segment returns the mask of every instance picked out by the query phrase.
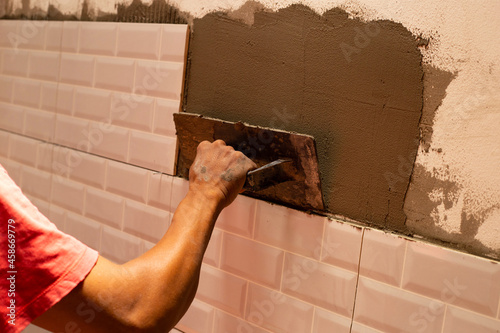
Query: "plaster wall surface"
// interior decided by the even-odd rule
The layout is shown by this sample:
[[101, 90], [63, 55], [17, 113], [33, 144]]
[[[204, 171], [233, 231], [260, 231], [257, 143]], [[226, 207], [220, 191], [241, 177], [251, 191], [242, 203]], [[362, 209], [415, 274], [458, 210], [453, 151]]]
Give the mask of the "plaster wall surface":
[[[424, 114], [420, 126], [425, 141], [421, 141], [413, 170], [411, 182], [405, 198], [404, 211], [407, 217], [406, 224], [411, 231], [427, 237], [461, 244], [473, 252], [498, 257], [500, 253], [500, 133], [500, 46], [497, 42], [500, 36], [500, 3], [496, 1], [467, 2], [463, 1], [409, 1], [389, 2], [377, 0], [341, 1], [312, 0], [308, 1], [259, 1], [263, 8], [273, 11], [298, 3], [306, 5], [319, 14], [336, 7], [344, 8], [351, 16], [365, 20], [388, 20], [401, 24], [412, 33], [430, 39], [427, 47], [421, 49], [425, 73], [439, 77], [438, 72], [453, 73], [452, 81], [446, 74], [442, 83], [437, 82], [424, 87], [424, 108], [435, 99], [433, 87], [446, 86], [443, 99], [427, 111], [431, 114]], [[50, 4], [63, 13], [81, 17], [83, 1], [33, 1], [29, 3], [15, 0], [11, 1], [0, 1], [0, 15], [7, 15], [21, 11], [28, 15], [37, 8], [42, 12]], [[205, 1], [181, 0], [169, 2], [194, 18], [200, 18], [213, 11], [235, 11], [243, 5], [245, 1], [209, 0]], [[89, 2], [88, 7], [94, 13], [115, 11], [115, 1]], [[252, 14], [236, 11], [236, 17], [251, 25], [253, 18]]]

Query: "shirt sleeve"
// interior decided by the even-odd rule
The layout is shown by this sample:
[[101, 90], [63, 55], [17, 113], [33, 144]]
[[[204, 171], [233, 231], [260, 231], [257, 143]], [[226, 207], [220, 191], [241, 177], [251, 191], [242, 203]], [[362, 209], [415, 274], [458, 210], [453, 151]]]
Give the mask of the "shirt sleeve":
[[98, 253], [74, 238], [58, 230], [56, 226], [40, 213], [36, 207], [23, 195], [21, 190], [10, 178], [4, 168], [0, 165], [0, 241], [1, 247], [0, 256], [0, 270], [2, 275], [0, 279], [1, 305], [0, 332], [20, 332], [33, 320], [54, 305], [78, 285], [88, 274], [94, 266], [98, 258]]

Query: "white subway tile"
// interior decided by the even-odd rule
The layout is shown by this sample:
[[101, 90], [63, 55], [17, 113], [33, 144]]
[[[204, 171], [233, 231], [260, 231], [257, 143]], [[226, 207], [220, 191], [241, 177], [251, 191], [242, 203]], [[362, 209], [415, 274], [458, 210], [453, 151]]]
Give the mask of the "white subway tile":
[[284, 251], [247, 239], [226, 233], [223, 237], [221, 260], [220, 268], [224, 270], [271, 288], [279, 290], [282, 273]]
[[117, 24], [110, 22], [81, 22], [80, 31], [80, 35], [79, 52], [89, 54], [115, 55], [115, 47], [117, 35]]
[[134, 236], [125, 233], [121, 231], [104, 225], [102, 230], [101, 247], [100, 245], [101, 255], [119, 264], [121, 264], [136, 258], [144, 252], [144, 241]]
[[55, 114], [51, 112], [46, 112], [41, 110], [35, 109], [26, 109], [25, 111], [24, 134], [31, 137], [41, 140], [48, 141], [52, 139], [54, 135], [55, 127]]
[[157, 97], [175, 100], [180, 100], [181, 96], [184, 71], [183, 63], [151, 61], [142, 60], [137, 62], [136, 75], [135, 77], [134, 92], [139, 95], [155, 96]]
[[90, 148], [90, 152], [102, 156], [120, 161], [126, 161], [129, 144], [130, 131], [128, 129], [111, 125], [101, 122], [91, 122], [89, 128], [89, 134], [87, 135], [87, 139]]
[[61, 51], [66, 52], [76, 53], [78, 51], [78, 47], [80, 28], [80, 22], [70, 21], [64, 21], [62, 29], [61, 47]]
[[360, 254], [362, 237], [362, 228], [353, 226], [333, 220], [326, 220], [325, 232], [322, 247], [321, 261], [356, 272], [358, 271], [359, 258]]
[[64, 209], [56, 205], [52, 204], [51, 204], [49, 208], [49, 213], [48, 218], [59, 230], [64, 231], [65, 231], [65, 226], [66, 216], [68, 212]]
[[158, 24], [131, 24], [121, 23], [118, 27], [117, 56], [126, 57], [148, 59], [159, 59], [161, 29], [162, 25]]
[[113, 194], [89, 187], [88, 186], [85, 203], [85, 216], [104, 223], [117, 229], [121, 229], [124, 203], [124, 199], [119, 196]]
[[56, 101], [56, 109], [57, 113], [65, 114], [67, 115], [71, 115], [73, 110], [74, 99], [74, 95], [75, 87], [71, 85], [58, 84], [57, 90]]
[[8, 157], [9, 153], [10, 138], [10, 134], [8, 132], [1, 130], [0, 131], [0, 156]]
[[112, 97], [111, 106], [111, 111], [110, 115], [111, 119], [111, 123], [125, 127], [142, 131], [151, 132], [154, 108], [154, 99], [149, 97], [120, 93], [114, 93]]
[[246, 309], [246, 320], [275, 333], [304, 332], [310, 332], [312, 328], [313, 310], [313, 306], [282, 294], [276, 291], [252, 284], [250, 284], [248, 288], [247, 304]]
[[185, 315], [181, 319], [176, 327], [181, 330], [185, 333], [212, 333], [213, 322], [214, 308], [211, 306], [195, 299], [192, 303]]
[[130, 200], [126, 200], [124, 218], [124, 231], [137, 236], [154, 243], [158, 242], [163, 237], [167, 230], [170, 223], [170, 213], [153, 207]]
[[269, 331], [260, 328], [246, 321], [228, 314], [220, 310], [216, 310], [215, 315], [214, 332], [221, 333], [228, 333], [233, 332], [240, 333], [269, 333]]
[[442, 302], [433, 299], [425, 298], [403, 290], [362, 277], [360, 277], [358, 284], [354, 320], [360, 323], [379, 330], [383, 332], [440, 332], [443, 321], [445, 306]]
[[258, 201], [257, 206], [255, 228], [255, 239], [262, 242], [299, 254], [310, 257], [315, 259], [319, 259], [322, 244], [323, 230], [326, 218], [319, 216], [304, 213], [281, 206], [275, 205], [262, 201]]
[[3, 64], [2, 73], [9, 75], [22, 77], [26, 77], [28, 73], [29, 53], [28, 51], [17, 50], [13, 49], [7, 49], [2, 51], [2, 62]]
[[145, 203], [147, 202], [148, 184], [148, 177], [150, 172], [148, 170], [127, 164], [113, 161], [108, 161], [108, 175], [106, 181], [106, 190], [117, 194], [123, 196]]
[[10, 158], [16, 161], [30, 166], [35, 167], [37, 158], [37, 141], [27, 137], [19, 135], [11, 135], [10, 142]]
[[0, 20], [0, 47], [13, 48], [17, 48], [22, 39], [19, 33], [19, 22], [14, 20]]
[[30, 55], [29, 78], [52, 81], [57, 81], [58, 77], [60, 60], [59, 59], [59, 54], [54, 52], [31, 52]]
[[219, 267], [222, 239], [223, 232], [220, 230], [214, 229], [211, 236], [210, 241], [206, 250], [203, 260], [203, 262], [210, 265], [215, 267]]
[[188, 38], [188, 34], [189, 26], [181, 24], [164, 24], [162, 27], [162, 35], [161, 50], [160, 59], [166, 61], [179, 62], [184, 63], [187, 51]]
[[74, 212], [81, 214], [83, 210], [85, 191], [84, 185], [67, 179], [57, 178], [59, 177], [53, 177], [52, 186], [52, 194], [51, 198], [52, 202], [62, 207]]
[[448, 306], [445, 318], [445, 321], [443, 329], [443, 333], [469, 333], [473, 332], [490, 333], [496, 333], [500, 332], [500, 320], [498, 320], [484, 316], [458, 308], [452, 306]]
[[152, 172], [149, 177], [148, 198], [148, 204], [165, 210], [172, 211], [170, 206], [171, 202], [172, 186], [173, 177], [162, 173]]
[[366, 228], [364, 232], [363, 243], [360, 265], [360, 274], [373, 279], [399, 287], [401, 282], [404, 261], [407, 241], [402, 238], [376, 230]]
[[103, 158], [71, 149], [72, 150], [66, 150], [67, 155], [64, 157], [68, 165], [71, 164], [70, 166], [69, 177], [72, 179], [94, 187], [103, 189], [104, 188], [106, 172], [106, 166], [107, 160]]
[[408, 242], [402, 287], [413, 292], [440, 300], [447, 303], [461, 307], [493, 317], [497, 314], [498, 304], [500, 293], [500, 265], [495, 262], [424, 243]]
[[4, 158], [5, 157], [0, 157], [0, 163], [4, 168], [7, 172], [10, 177], [18, 186], [21, 185], [22, 179], [22, 164], [21, 164], [10, 159]]
[[65, 53], [61, 53], [61, 60], [59, 77], [60, 82], [65, 83], [80, 85], [91, 87], [93, 83], [94, 73], [94, 64], [95, 60], [93, 56]]
[[171, 202], [170, 206], [171, 208], [171, 212], [174, 212], [177, 208], [179, 204], [184, 198], [188, 192], [189, 186], [189, 181], [182, 178], [177, 177], [173, 177], [172, 183]]
[[18, 106], [12, 105], [13, 104], [0, 103], [0, 129], [6, 130], [17, 133], [22, 133], [24, 124], [24, 109]]
[[252, 198], [241, 195], [239, 195], [232, 203], [221, 212], [217, 221], [217, 227], [227, 231], [241, 235], [249, 238], [253, 238], [253, 232], [257, 200]]
[[287, 294], [347, 317], [352, 317], [356, 288], [357, 278], [357, 274], [325, 264], [303, 257], [287, 253], [285, 259], [282, 286], [282, 291]]
[[164, 172], [168, 174], [173, 174], [174, 163], [176, 152], [176, 140], [177, 139], [143, 132], [132, 131], [130, 139], [129, 158], [129, 163], [158, 171]]
[[176, 135], [175, 124], [173, 118], [173, 114], [179, 112], [180, 106], [180, 102], [176, 100], [172, 100], [157, 98], [156, 103], [154, 115], [154, 127], [153, 129], [154, 133], [175, 137]]
[[375, 329], [361, 324], [356, 322], [353, 322], [352, 327], [350, 332], [353, 333], [385, 333], [381, 331]]
[[245, 298], [247, 283], [245, 280], [236, 277], [218, 269], [204, 264], [202, 266], [198, 290], [196, 298], [214, 306], [222, 310], [239, 317], [243, 317], [243, 313], [245, 304]]
[[89, 146], [88, 138], [87, 138], [89, 131], [89, 122], [86, 120], [63, 115], [57, 113], [56, 120], [55, 143], [63, 145], [83, 151], [87, 151]]
[[71, 235], [79, 240], [88, 246], [95, 250], [99, 250], [102, 226], [98, 223], [83, 216], [68, 212], [66, 220], [65, 228], [65, 232]]
[[333, 333], [331, 332], [340, 333], [350, 333], [351, 319], [347, 317], [341, 316], [335, 313], [331, 312], [319, 308], [315, 308], [314, 321], [312, 333]]
[[41, 199], [49, 200], [51, 191], [51, 184], [52, 178], [50, 173], [39, 170], [25, 165], [22, 169], [22, 183], [21, 187], [23, 192], [34, 196]]
[[91, 120], [95, 120], [103, 122], [109, 122], [111, 102], [111, 92], [103, 90], [83, 87], [76, 87], [75, 91], [74, 114], [75, 116]]
[[41, 83], [40, 81], [20, 79], [16, 79], [14, 82], [14, 86], [13, 101], [15, 104], [22, 105], [34, 108], [38, 108], [40, 103], [41, 97]]
[[95, 86], [100, 88], [126, 92], [132, 92], [134, 83], [135, 67], [135, 59], [109, 58], [106, 57], [102, 58], [98, 57], [96, 61]]
[[56, 111], [57, 99], [57, 83], [47, 82], [43, 82], [41, 88], [41, 103], [40, 108], [43, 110], [54, 112]]
[[45, 49], [52, 51], [61, 51], [61, 45], [63, 26], [63, 21], [49, 21], [46, 26], [46, 30]]
[[12, 100], [13, 84], [14, 80], [10, 77], [0, 76], [0, 101], [9, 102], [13, 101]]
[[47, 21], [43, 20], [26, 20], [22, 22], [20, 26], [19, 33], [22, 39], [22, 41], [19, 45], [20, 48], [40, 50], [43, 50], [45, 46], [45, 40]]
[[53, 155], [54, 145], [50, 143], [43, 142], [39, 142], [37, 146], [37, 156], [36, 167], [41, 170], [49, 172], [53, 172], [52, 163], [53, 159]]

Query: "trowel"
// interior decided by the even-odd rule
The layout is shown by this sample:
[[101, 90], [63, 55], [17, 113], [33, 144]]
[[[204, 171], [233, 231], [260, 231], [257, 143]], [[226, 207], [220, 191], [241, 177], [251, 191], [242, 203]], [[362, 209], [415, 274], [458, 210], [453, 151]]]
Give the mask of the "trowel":
[[258, 168], [247, 173], [247, 177], [242, 194], [304, 210], [324, 210], [315, 142], [312, 136], [263, 127], [255, 126], [239, 122], [233, 122], [201, 116], [196, 114], [182, 112], [174, 114], [174, 118], [178, 140], [178, 153], [176, 165], [176, 175], [188, 179], [189, 169], [195, 158], [198, 144], [206, 140], [212, 142], [219, 139], [223, 140], [226, 144], [243, 153], [257, 164]]

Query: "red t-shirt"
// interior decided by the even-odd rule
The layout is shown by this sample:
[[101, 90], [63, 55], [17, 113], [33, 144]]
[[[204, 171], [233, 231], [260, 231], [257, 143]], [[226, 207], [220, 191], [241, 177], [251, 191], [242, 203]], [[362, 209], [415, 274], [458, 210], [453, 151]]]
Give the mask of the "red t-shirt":
[[64, 297], [83, 280], [94, 266], [98, 257], [98, 253], [74, 238], [59, 231], [22, 193], [20, 189], [10, 178], [4, 168], [0, 164], [0, 275], [0, 289], [1, 309], [0, 332], [20, 332], [34, 319], [46, 311]]

